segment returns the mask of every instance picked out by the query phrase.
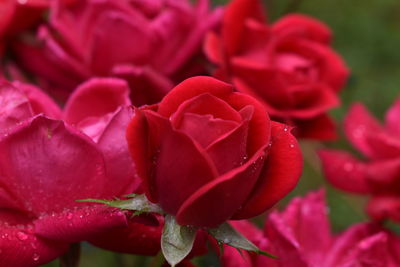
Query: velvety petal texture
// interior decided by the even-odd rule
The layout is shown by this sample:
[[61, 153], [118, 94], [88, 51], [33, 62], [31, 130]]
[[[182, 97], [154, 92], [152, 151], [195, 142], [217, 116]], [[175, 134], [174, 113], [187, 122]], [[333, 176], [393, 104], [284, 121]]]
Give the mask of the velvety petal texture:
[[246, 237], [261, 248], [279, 258], [273, 259], [260, 255], [243, 252], [243, 258], [236, 250], [226, 246], [222, 257], [223, 267], [243, 266], [260, 267], [266, 266], [281, 267], [309, 267], [322, 266], [326, 267], [387, 266], [393, 267], [400, 264], [398, 256], [400, 249], [400, 239], [393, 233], [379, 225], [371, 223], [362, 223], [351, 226], [344, 232], [336, 235], [331, 232], [328, 215], [328, 208], [325, 203], [325, 195], [323, 190], [309, 193], [303, 198], [297, 197], [292, 200], [283, 212], [275, 211], [268, 215], [263, 232], [249, 222], [244, 221], [232, 222], [233, 226]]
[[49, 23], [41, 25], [33, 42], [21, 40], [14, 46], [20, 65], [36, 75], [42, 86], [58, 98], [65, 100], [72, 91], [81, 83], [91, 77], [117, 77], [127, 80], [132, 91], [132, 102], [137, 105], [157, 103], [175, 85], [186, 78], [207, 73], [206, 65], [198, 62], [205, 62], [201, 49], [202, 40], [207, 31], [215, 28], [221, 19], [222, 8], [212, 10], [208, 0], [200, 0], [193, 3], [188, 0], [179, 1], [163, 0], [157, 1], [127, 0], [109, 0], [105, 1], [91, 0], [75, 1], [68, 5], [62, 1], [55, 1], [50, 10]]
[[258, 215], [270, 207], [290, 191], [296, 184], [302, 170], [302, 157], [296, 140], [290, 133], [290, 129], [284, 125], [271, 122], [262, 105], [252, 97], [239, 93], [235, 93], [232, 86], [210, 77], [198, 76], [184, 81], [163, 98], [159, 105], [150, 107], [145, 106], [135, 110], [134, 115], [128, 127], [127, 136], [130, 151], [147, 196], [153, 202], [158, 203], [166, 212], [176, 216], [178, 224], [205, 227], [215, 227], [232, 218], [248, 218]]
[[[10, 83], [2, 81], [0, 87], [1, 114], [0, 163], [0, 254], [7, 253], [5, 257], [0, 257], [0, 266], [36, 266], [47, 263], [63, 254], [71, 243], [94, 239], [100, 244], [106, 242], [108, 231], [123, 232], [131, 231], [130, 236], [117, 241], [126, 244], [140, 240], [139, 228], [128, 228], [127, 214], [115, 209], [103, 206], [76, 202], [76, 200], [91, 198], [110, 198], [134, 192], [139, 192], [141, 183], [129, 154], [125, 133], [133, 112], [129, 98], [129, 89], [123, 80], [98, 78], [88, 81], [80, 86], [69, 100], [63, 112], [56, 103], [38, 88], [21, 82]], [[158, 247], [130, 248], [129, 253], [153, 253]], [[108, 245], [107, 248], [117, 250], [119, 245]], [[63, 118], [74, 125], [67, 124], [59, 118]], [[159, 228], [153, 226], [147, 226], [150, 230]]]
[[348, 70], [340, 56], [335, 53], [330, 46], [331, 32], [328, 26], [313, 18], [298, 14], [290, 14], [283, 17], [273, 24], [267, 24], [260, 0], [233, 0], [227, 5], [222, 24], [222, 28], [219, 33], [212, 32], [208, 35], [204, 45], [204, 49], [209, 59], [218, 66], [214, 75], [235, 84], [237, 90], [253, 96], [263, 103], [272, 118], [284, 123], [298, 128], [294, 133], [299, 137], [312, 139], [327, 140], [336, 138], [334, 125], [328, 118], [327, 112], [340, 104], [337, 92], [344, 87], [348, 76]]
[[358, 158], [350, 153], [342, 151], [324, 149], [319, 152], [325, 176], [333, 185], [343, 190], [350, 192], [367, 195], [371, 197], [367, 207], [367, 211], [372, 218], [377, 221], [381, 221], [389, 218], [400, 223], [400, 206], [398, 201], [400, 194], [400, 137], [398, 134], [398, 122], [400, 122], [399, 101], [397, 100], [387, 112], [386, 117], [385, 124], [381, 123], [369, 113], [366, 107], [360, 103], [356, 103], [351, 106], [349, 111], [344, 120], [344, 131], [351, 144], [362, 154], [363, 158]]

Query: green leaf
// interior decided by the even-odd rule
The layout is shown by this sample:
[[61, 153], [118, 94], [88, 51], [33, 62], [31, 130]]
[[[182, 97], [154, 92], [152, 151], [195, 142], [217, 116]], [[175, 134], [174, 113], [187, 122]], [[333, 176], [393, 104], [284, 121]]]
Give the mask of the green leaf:
[[195, 238], [196, 232], [194, 228], [187, 226], [182, 226], [177, 224], [174, 217], [168, 214], [165, 218], [165, 222], [161, 239], [161, 244], [162, 252], [165, 258], [169, 264], [173, 267], [180, 262], [189, 254], [192, 249]]
[[255, 245], [242, 235], [235, 230], [229, 223], [225, 223], [216, 228], [208, 229], [208, 232], [220, 243], [224, 243], [235, 248], [258, 253], [259, 254], [273, 258], [278, 258], [266, 252], [261, 250]]
[[126, 210], [133, 210], [137, 212], [137, 214], [146, 213], [156, 213], [163, 214], [162, 210], [159, 206], [148, 201], [144, 194], [140, 195], [136, 195], [132, 198], [124, 200], [108, 200], [92, 199], [76, 200], [79, 202], [91, 202], [104, 204], [109, 206], [118, 208]]

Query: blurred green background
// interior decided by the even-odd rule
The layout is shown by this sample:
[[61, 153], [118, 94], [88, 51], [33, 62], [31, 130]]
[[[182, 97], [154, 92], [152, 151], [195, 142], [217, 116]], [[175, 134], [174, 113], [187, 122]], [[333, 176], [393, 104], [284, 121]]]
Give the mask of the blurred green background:
[[[271, 23], [288, 12], [298, 12], [310, 15], [326, 23], [332, 30], [334, 34], [334, 48], [342, 55], [351, 71], [351, 75], [347, 87], [341, 91], [342, 106], [331, 113], [339, 124], [351, 104], [356, 101], [363, 102], [374, 115], [381, 119], [400, 91], [400, 0], [375, 0], [371, 1], [355, 0], [264, 0], [267, 10], [269, 19]], [[339, 232], [354, 223], [366, 220], [363, 209], [365, 198], [346, 194], [338, 191], [326, 184], [320, 170], [320, 165], [314, 149], [325, 147], [352, 149], [348, 144], [341, 133], [340, 139], [332, 143], [302, 142], [302, 146], [305, 159], [304, 172], [300, 184], [285, 200], [280, 203], [278, 208], [282, 208], [293, 196], [303, 195], [310, 190], [325, 187], [327, 192], [332, 227], [334, 231]], [[152, 266], [152, 259], [148, 258], [117, 254], [95, 248], [83, 243], [81, 262], [80, 267], [103, 267], [116, 266], [131, 267]], [[199, 263], [203, 266], [215, 265], [215, 255], [210, 255]], [[215, 5], [229, 2], [224, 0], [213, 0]], [[58, 260], [45, 266], [58, 266]], [[261, 225], [264, 215], [255, 220]], [[395, 230], [394, 225], [389, 226]]]

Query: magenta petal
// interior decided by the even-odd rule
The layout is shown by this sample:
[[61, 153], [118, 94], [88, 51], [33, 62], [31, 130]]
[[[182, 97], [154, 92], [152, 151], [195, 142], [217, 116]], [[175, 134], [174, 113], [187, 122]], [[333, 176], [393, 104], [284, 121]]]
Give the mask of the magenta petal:
[[387, 235], [383, 232], [379, 232], [379, 228], [372, 224], [363, 223], [361, 224], [355, 225], [350, 228], [339, 236], [336, 240], [325, 260], [325, 266], [333, 267], [336, 266], [378, 266], [382, 267], [389, 266], [384, 263], [388, 260]]
[[126, 217], [124, 213], [118, 210], [104, 206], [97, 205], [68, 210], [58, 213], [46, 214], [34, 221], [34, 230], [37, 235], [44, 238], [55, 240], [60, 240], [66, 242], [78, 242], [92, 238], [108, 230], [118, 227], [126, 227], [127, 225]]
[[[301, 248], [299, 250], [304, 257], [307, 258], [309, 263], [316, 266], [323, 261], [331, 245], [332, 240], [330, 230], [330, 226], [326, 207], [324, 190], [310, 193], [305, 197], [293, 199], [290, 204], [286, 207], [285, 211], [278, 215], [286, 227], [276, 227], [277, 230], [282, 231], [291, 231], [290, 235], [293, 235], [296, 241], [300, 244]], [[274, 219], [271, 222], [266, 224], [265, 230], [268, 234], [270, 225], [274, 223]], [[273, 238], [267, 235], [267, 236], [271, 241], [273, 247]], [[283, 236], [290, 233], [281, 233]], [[279, 257], [284, 257], [284, 253], [283, 255], [279, 255]]]
[[399, 99], [395, 101], [395, 102], [392, 106], [387, 112], [385, 118], [385, 125], [388, 130], [392, 133], [398, 136], [400, 135], [400, 123], [399, 125], [400, 117], [400, 99]]
[[193, 194], [195, 190], [214, 179], [217, 176], [215, 168], [205, 152], [183, 133], [173, 130], [167, 120], [153, 112], [146, 112], [145, 114], [150, 128], [153, 132], [157, 129], [164, 129], [164, 132], [160, 135], [162, 139], [160, 142], [159, 153], [156, 160], [154, 184], [149, 186], [154, 186], [161, 207], [168, 213], [175, 214], [184, 201]]
[[129, 87], [124, 80], [113, 78], [94, 78], [80, 85], [71, 96], [65, 106], [65, 119], [68, 123], [75, 124], [88, 117], [100, 117], [105, 115], [108, 113], [113, 112], [120, 106], [130, 105], [129, 94]]
[[33, 116], [33, 112], [30, 104], [25, 94], [20, 90], [16, 88], [11, 84], [5, 81], [1, 81], [0, 84], [0, 133], [5, 132], [9, 129], [14, 127], [19, 123]]
[[59, 106], [46, 94], [38, 88], [30, 84], [25, 84], [14, 80], [13, 85], [23, 91], [29, 100], [29, 102], [35, 115], [42, 113], [52, 118], [57, 119], [61, 119], [61, 110]]
[[178, 223], [182, 225], [192, 225], [202, 227], [216, 227], [225, 221], [231, 218], [233, 214], [237, 211], [244, 202], [253, 188], [261, 171], [264, 161], [265, 151], [261, 148], [258, 152], [243, 165], [228, 172], [200, 188], [182, 204], [176, 216]]
[[352, 192], [357, 193], [367, 193], [371, 190], [368, 184], [366, 173], [366, 165], [353, 157], [352, 155], [346, 152], [331, 150], [322, 150], [318, 153], [321, 160], [325, 176], [333, 185], [343, 190]]
[[1, 253], [0, 262], [0, 266], [25, 267], [33, 267], [48, 263], [49, 262], [62, 255], [68, 249], [68, 245], [65, 243], [60, 243], [40, 238], [34, 235], [32, 228], [23, 228], [0, 226], [0, 249]]
[[137, 176], [133, 162], [128, 149], [128, 145], [125, 136], [127, 126], [133, 114], [133, 109], [129, 107], [125, 107], [119, 109], [113, 116], [104, 130], [98, 141], [99, 148], [103, 153], [105, 159], [106, 173], [108, 186], [107, 187], [107, 194], [112, 197], [134, 192], [139, 186], [141, 182]]
[[94, 143], [76, 130], [65, 126], [63, 122], [48, 119], [42, 116], [38, 116], [23, 124], [6, 137], [0, 140], [0, 183], [20, 204], [20, 208], [31, 212], [36, 215], [47, 212], [56, 212], [69, 207], [78, 205], [74, 200], [101, 197], [105, 189], [106, 180], [103, 156]]
[[347, 115], [344, 122], [344, 130], [347, 137], [352, 144], [364, 154], [369, 157], [374, 157], [374, 154], [367, 142], [368, 135], [373, 135], [382, 132], [382, 128], [378, 121], [369, 113], [363, 105], [358, 103], [353, 105]]
[[101, 30], [94, 31], [93, 39], [91, 44], [90, 59], [92, 68], [97, 75], [107, 75], [110, 71], [109, 67], [121, 63], [135, 62], [138, 65], [145, 65], [147, 62], [151, 52], [155, 48], [150, 37], [149, 25], [145, 21], [137, 16], [130, 16], [121, 12], [108, 11], [103, 13], [97, 20], [96, 28]]

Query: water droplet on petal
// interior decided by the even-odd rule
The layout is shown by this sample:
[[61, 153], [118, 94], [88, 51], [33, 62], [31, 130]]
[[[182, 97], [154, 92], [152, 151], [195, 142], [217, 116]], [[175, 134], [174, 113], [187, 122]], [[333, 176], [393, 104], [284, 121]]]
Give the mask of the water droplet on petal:
[[40, 255], [38, 253], [34, 253], [32, 258], [34, 261], [38, 261], [40, 259]]
[[26, 240], [28, 239], [28, 235], [26, 233], [22, 232], [17, 232], [17, 238], [22, 241]]
[[67, 219], [71, 220], [73, 218], [73, 214], [72, 213], [68, 213], [67, 215]]
[[286, 127], [283, 129], [286, 133], [288, 131], [288, 127]]
[[294, 148], [294, 144], [290, 144], [290, 146], [289, 144], [290, 148]]

